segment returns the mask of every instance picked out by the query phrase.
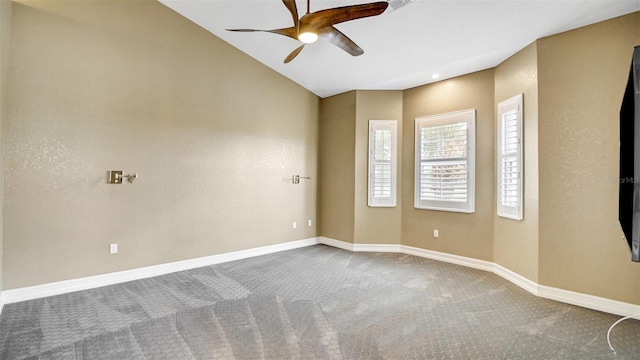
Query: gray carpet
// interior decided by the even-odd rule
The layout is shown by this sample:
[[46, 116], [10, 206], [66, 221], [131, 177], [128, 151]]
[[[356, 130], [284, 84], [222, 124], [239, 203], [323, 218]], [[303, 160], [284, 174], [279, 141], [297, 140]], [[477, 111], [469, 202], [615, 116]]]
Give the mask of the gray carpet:
[[[605, 339], [608, 328], [619, 317], [535, 297], [494, 274], [408, 255], [376, 253], [355, 253], [319, 245], [105, 287], [7, 305], [0, 316], [0, 359], [359, 359], [614, 359]], [[612, 342], [620, 359], [640, 359], [640, 320], [626, 320], [612, 330]]]

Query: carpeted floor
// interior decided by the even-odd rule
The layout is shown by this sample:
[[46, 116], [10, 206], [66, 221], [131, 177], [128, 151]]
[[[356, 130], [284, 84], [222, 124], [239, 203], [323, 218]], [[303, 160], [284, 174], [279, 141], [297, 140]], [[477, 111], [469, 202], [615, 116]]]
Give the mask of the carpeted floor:
[[321, 245], [317, 245], [133, 282], [7, 305], [0, 316], [0, 359], [379, 359], [640, 359], [640, 320], [626, 320], [612, 330], [612, 342], [618, 354], [615, 358], [607, 346], [606, 335], [609, 326], [620, 317], [535, 297], [494, 274], [408, 255], [375, 253], [354, 253]]

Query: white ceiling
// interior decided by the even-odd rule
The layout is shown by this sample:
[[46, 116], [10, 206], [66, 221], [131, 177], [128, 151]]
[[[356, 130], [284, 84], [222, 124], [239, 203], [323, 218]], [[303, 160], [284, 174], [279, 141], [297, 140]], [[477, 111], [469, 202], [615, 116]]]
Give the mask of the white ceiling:
[[[269, 33], [241, 33], [224, 31], [229, 28], [274, 29], [293, 26], [291, 16], [281, 0], [158, 0], [162, 3], [242, 51], [321, 97], [325, 97], [356, 89], [369, 90], [401, 90], [437, 81], [431, 78], [433, 73], [439, 73], [441, 80], [493, 67], [537, 39], [640, 10], [640, 0], [466, 0], [417, 0], [394, 11], [391, 6], [381, 15], [334, 25], [366, 51], [362, 56], [353, 57], [337, 47], [321, 40], [306, 47], [290, 64], [283, 64], [284, 58], [302, 43], [287, 37]], [[311, 0], [311, 12], [333, 7], [371, 2], [374, 0]], [[295, 0], [301, 17], [306, 12], [306, 0]]]

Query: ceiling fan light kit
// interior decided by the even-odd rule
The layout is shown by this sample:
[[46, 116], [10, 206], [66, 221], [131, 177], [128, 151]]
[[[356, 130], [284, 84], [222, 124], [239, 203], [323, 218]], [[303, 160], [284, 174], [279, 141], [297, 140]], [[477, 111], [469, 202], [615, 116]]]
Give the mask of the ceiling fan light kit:
[[[382, 1], [371, 3], [333, 8], [321, 10], [311, 13], [309, 9], [309, 5], [310, 0], [307, 0], [307, 13], [299, 19], [295, 0], [282, 0], [285, 6], [289, 11], [292, 17], [294, 23], [293, 27], [269, 30], [247, 29], [226, 29], [227, 31], [244, 32], [267, 32], [285, 36], [304, 43], [294, 50], [285, 58], [284, 62], [287, 63], [294, 59], [302, 50], [306, 44], [314, 43], [320, 38], [325, 39], [343, 50], [353, 56], [363, 55], [364, 51], [345, 35], [332, 25], [361, 18], [375, 16], [382, 14], [388, 7], [389, 3]], [[402, 0], [410, 2], [413, 0]]]
[[305, 32], [298, 35], [298, 39], [302, 42], [308, 44], [313, 43], [317, 41], [319, 37], [318, 34], [317, 34], [313, 32]]

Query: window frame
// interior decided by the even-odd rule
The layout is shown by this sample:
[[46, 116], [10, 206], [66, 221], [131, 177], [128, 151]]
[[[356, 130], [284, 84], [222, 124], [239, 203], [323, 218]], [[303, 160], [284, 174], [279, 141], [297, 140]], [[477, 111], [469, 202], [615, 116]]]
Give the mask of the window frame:
[[[460, 111], [420, 117], [415, 119], [415, 136], [414, 145], [415, 149], [414, 174], [414, 208], [419, 209], [467, 213], [475, 213], [475, 186], [476, 128], [476, 109], [469, 109]], [[420, 170], [422, 161], [421, 156], [421, 135], [420, 130], [424, 127], [433, 127], [448, 124], [461, 123], [467, 122], [467, 154], [466, 158], [467, 170], [467, 197], [465, 202], [440, 200], [424, 200], [420, 198], [421, 182]], [[447, 161], [444, 157], [441, 161]]]
[[[524, 173], [523, 150], [523, 94], [519, 94], [497, 104], [496, 147], [496, 172], [497, 176], [496, 199], [496, 207], [498, 216], [515, 220], [523, 220]], [[515, 157], [518, 167], [518, 181], [516, 187], [516, 205], [504, 205], [502, 196], [505, 191], [503, 179], [503, 159], [507, 157]], [[504, 116], [512, 112], [515, 111], [516, 117], [516, 132], [517, 142], [516, 151], [512, 151], [507, 155], [503, 150], [503, 142], [502, 133]]]
[[[397, 127], [397, 120], [369, 120], [368, 162], [368, 207], [395, 207], [397, 203], [397, 144], [398, 140]], [[379, 161], [375, 159], [375, 132], [377, 129], [386, 126], [390, 127], [391, 133], [391, 153], [389, 162], [390, 166], [390, 196], [381, 198], [375, 197], [374, 188], [376, 178], [375, 173], [375, 164]]]

